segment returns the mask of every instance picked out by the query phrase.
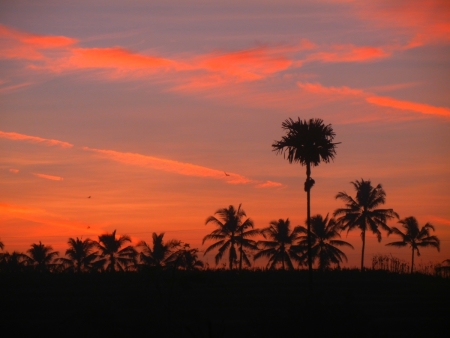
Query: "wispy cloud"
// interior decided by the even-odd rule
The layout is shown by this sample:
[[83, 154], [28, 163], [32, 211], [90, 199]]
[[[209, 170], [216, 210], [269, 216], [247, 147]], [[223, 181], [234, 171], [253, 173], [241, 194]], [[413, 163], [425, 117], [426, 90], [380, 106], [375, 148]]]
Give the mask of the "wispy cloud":
[[278, 182], [268, 181], [265, 182], [261, 183], [256, 185], [256, 187], [261, 188], [266, 188], [281, 187], [284, 185]]
[[12, 168], [8, 170], [10, 171], [9, 172], [16, 174], [20, 172], [18, 171], [20, 170]]
[[58, 146], [64, 148], [68, 148], [73, 147], [73, 145], [69, 143], [62, 141], [51, 139], [49, 139], [38, 137], [26, 135], [13, 132], [6, 132], [0, 131], [0, 138], [4, 138], [17, 141], [24, 141], [34, 143], [38, 143], [43, 144], [49, 146]]
[[370, 104], [387, 107], [419, 113], [427, 115], [450, 117], [450, 108], [444, 107], [438, 107], [426, 104], [402, 100], [398, 100], [390, 97], [379, 96], [361, 89], [350, 88], [345, 86], [339, 87], [328, 87], [324, 86], [319, 83], [296, 83], [301, 90], [314, 94], [321, 95], [328, 99], [335, 99], [349, 97], [355, 97], [363, 99]]
[[223, 180], [231, 184], [246, 184], [251, 182], [251, 180], [238, 174], [230, 173], [226, 173], [223, 171], [209, 168], [189, 163], [182, 162], [154, 157], [135, 153], [121, 152], [110, 150], [95, 149], [87, 147], [83, 147], [84, 150], [93, 152], [111, 160], [126, 164], [139, 166], [188, 176], [207, 177]]
[[428, 115], [435, 115], [447, 117], [450, 117], [450, 108], [442, 107], [438, 107], [426, 104], [418, 103], [407, 101], [398, 100], [393, 98], [387, 97], [374, 96], [366, 97], [366, 101], [373, 104], [381, 106], [389, 107], [402, 110], [406, 110]]
[[350, 44], [344, 45], [334, 45], [328, 48], [330, 50], [321, 51], [312, 54], [307, 57], [306, 61], [318, 61], [330, 63], [347, 62], [366, 62], [371, 61], [390, 56], [389, 52], [381, 47], [367, 46], [357, 46]]
[[32, 173], [34, 176], [45, 179], [49, 180], [60, 181], [65, 180], [62, 177], [50, 175], [38, 173]]

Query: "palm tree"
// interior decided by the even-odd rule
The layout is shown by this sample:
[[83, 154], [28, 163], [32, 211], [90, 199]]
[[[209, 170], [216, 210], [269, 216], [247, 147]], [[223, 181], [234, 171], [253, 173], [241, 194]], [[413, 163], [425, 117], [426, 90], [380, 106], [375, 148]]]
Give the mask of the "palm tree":
[[362, 245], [361, 266], [361, 271], [365, 270], [364, 269], [365, 235], [368, 228], [376, 235], [379, 242], [381, 241], [381, 235], [380, 228], [388, 231], [390, 230], [386, 223], [390, 219], [399, 217], [398, 214], [391, 209], [375, 209], [380, 205], [385, 204], [386, 194], [380, 183], [374, 188], [371, 184], [371, 180], [365, 181], [362, 179], [359, 181], [351, 182], [356, 191], [356, 195], [355, 199], [344, 192], [340, 192], [336, 195], [335, 199], [341, 199], [345, 202], [346, 208], [340, 208], [335, 211], [333, 215], [338, 216], [337, 223], [344, 229], [350, 230], [357, 229], [361, 230]]
[[111, 234], [107, 233], [99, 236], [99, 241], [94, 243], [100, 251], [101, 256], [104, 258], [107, 265], [106, 270], [110, 272], [114, 272], [117, 268], [120, 272], [126, 270], [132, 265], [136, 262], [136, 250], [130, 245], [122, 248], [127, 242], [131, 242], [130, 237], [126, 235], [120, 236], [116, 239], [116, 229]]
[[190, 271], [201, 269], [204, 267], [204, 263], [198, 259], [198, 249], [190, 249], [190, 244], [184, 244], [181, 249], [178, 250], [169, 255], [165, 261], [168, 266], [172, 266], [176, 268], [181, 268]]
[[27, 255], [13, 251], [12, 253], [6, 252], [1, 254], [0, 265], [0, 271], [15, 272], [22, 272], [29, 268], [31, 263], [30, 259]]
[[173, 251], [181, 245], [181, 242], [176, 240], [172, 240], [165, 244], [163, 240], [164, 232], [158, 235], [155, 233], [152, 234], [153, 249], [144, 241], [139, 242], [137, 246], [141, 248], [140, 259], [146, 266], [152, 266], [161, 267], [164, 265], [165, 261]]
[[322, 119], [301, 120], [299, 117], [295, 122], [291, 117], [282, 123], [282, 127], [287, 133], [280, 141], [276, 141], [272, 145], [273, 150], [279, 153], [283, 153], [290, 163], [297, 162], [306, 167], [306, 180], [304, 184], [304, 189], [307, 194], [307, 212], [308, 262], [310, 286], [312, 285], [312, 263], [311, 246], [310, 223], [310, 191], [315, 182], [311, 177], [311, 166], [318, 166], [322, 160], [327, 163], [334, 159], [337, 143], [332, 142], [335, 136], [335, 134], [330, 124], [325, 125]]
[[[337, 246], [345, 246], [353, 249], [353, 245], [335, 238], [340, 238], [339, 230], [341, 230], [337, 224], [334, 218], [328, 219], [328, 213], [325, 219], [320, 215], [311, 216], [311, 231], [312, 253], [313, 261], [318, 261], [318, 268], [322, 271], [329, 268], [331, 263], [338, 264], [348, 260], [344, 252], [337, 248]], [[294, 246], [294, 250], [298, 250], [300, 252], [305, 252], [305, 248], [307, 248], [307, 236], [299, 236], [300, 242]], [[300, 233], [307, 234], [307, 227], [299, 226], [297, 231]], [[300, 260], [305, 261], [307, 260], [306, 254], [300, 257]]]
[[93, 252], [96, 247], [96, 243], [89, 239], [82, 240], [77, 237], [76, 239], [69, 238], [68, 242], [69, 246], [65, 253], [68, 258], [60, 258], [60, 260], [63, 264], [68, 265], [69, 269], [78, 273], [80, 273], [83, 271], [87, 271], [91, 269], [95, 260], [99, 258], [98, 251]]
[[405, 233], [393, 226], [388, 234], [392, 233], [400, 236], [402, 241], [392, 242], [385, 245], [389, 246], [402, 247], [409, 246], [412, 250], [411, 267], [411, 274], [414, 270], [414, 261], [415, 251], [417, 251], [417, 256], [421, 256], [420, 255], [419, 247], [435, 247], [439, 252], [440, 248], [440, 243], [439, 239], [435, 236], [430, 236], [430, 230], [435, 230], [434, 226], [430, 223], [426, 223], [419, 231], [419, 226], [416, 218], [411, 216], [403, 219], [398, 222], [402, 225], [405, 230]]
[[270, 226], [259, 231], [267, 240], [258, 241], [257, 245], [262, 249], [253, 257], [256, 260], [262, 257], [268, 257], [269, 259], [267, 267], [271, 269], [275, 269], [277, 265], [281, 264], [282, 269], [285, 270], [287, 264], [288, 269], [295, 269], [292, 263], [292, 259], [296, 260], [300, 259], [297, 253], [293, 248], [299, 238], [298, 233], [299, 229], [291, 230], [289, 218], [285, 219], [287, 220], [279, 219], [278, 221], [274, 220], [270, 222]]
[[239, 204], [238, 209], [231, 205], [227, 208], [218, 209], [215, 213], [219, 218], [212, 216], [208, 217], [205, 224], [212, 223], [218, 227], [217, 229], [203, 238], [202, 244], [204, 244], [206, 240], [220, 240], [207, 248], [204, 253], [205, 256], [210, 251], [218, 248], [218, 252], [215, 257], [216, 265], [222, 258], [224, 253], [228, 250], [229, 252], [229, 269], [233, 270], [233, 264], [237, 263], [237, 258], [236, 246], [238, 246], [240, 254], [239, 263], [239, 269], [242, 269], [242, 261], [245, 261], [249, 265], [250, 263], [244, 249], [255, 249], [255, 242], [248, 239], [248, 237], [254, 236], [259, 233], [257, 230], [244, 231], [249, 228], [253, 228], [254, 225], [252, 220], [248, 218], [244, 221], [241, 219], [246, 216], [246, 214]]
[[60, 254], [56, 251], [51, 251], [54, 249], [50, 246], [45, 246], [40, 240], [39, 244], [32, 244], [30, 249], [26, 251], [28, 253], [27, 257], [30, 263], [30, 264], [34, 265], [35, 269], [40, 272], [48, 271], [54, 268], [56, 265], [54, 262], [55, 258]]

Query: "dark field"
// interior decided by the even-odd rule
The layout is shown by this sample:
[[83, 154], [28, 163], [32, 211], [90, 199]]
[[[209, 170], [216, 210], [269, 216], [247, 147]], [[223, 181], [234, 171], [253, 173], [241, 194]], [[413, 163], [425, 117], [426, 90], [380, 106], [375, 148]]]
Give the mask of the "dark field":
[[243, 272], [213, 271], [187, 272], [180, 271], [164, 272], [71, 275], [63, 274], [36, 274], [0, 275], [0, 302], [1, 310], [0, 325], [2, 332], [15, 332], [4, 336], [21, 336], [32, 333], [50, 336], [106, 336], [181, 337], [358, 337], [448, 337], [450, 333], [450, 280], [422, 275], [401, 275], [380, 271], [368, 271], [362, 274], [358, 271], [346, 270], [314, 274], [314, 291], [308, 293], [307, 271], [284, 272], [280, 271]]

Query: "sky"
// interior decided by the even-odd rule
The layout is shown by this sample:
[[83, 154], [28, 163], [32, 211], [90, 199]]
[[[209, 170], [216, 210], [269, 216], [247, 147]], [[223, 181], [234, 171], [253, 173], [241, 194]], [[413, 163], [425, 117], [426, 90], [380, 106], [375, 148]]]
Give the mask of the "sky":
[[[301, 1], [126, 1], [0, 1], [0, 238], [7, 251], [25, 251], [38, 240], [64, 253], [69, 236], [96, 239], [100, 234], [114, 231], [131, 236], [134, 244], [141, 240], [151, 242], [151, 233], [165, 232], [165, 239], [179, 239], [202, 251], [212, 242], [202, 243], [202, 238], [215, 228], [204, 221], [221, 208], [240, 204], [257, 228], [268, 227], [269, 221], [290, 218], [292, 225], [304, 225], [306, 217], [305, 167], [290, 163], [272, 150], [271, 144], [285, 135], [280, 125], [288, 118], [321, 118], [334, 129], [338, 144], [334, 161], [313, 167], [312, 215], [332, 213], [344, 204], [334, 196], [342, 191], [354, 196], [352, 181], [366, 179], [386, 190], [386, 208], [392, 208], [403, 218], [414, 215], [421, 226], [430, 221], [441, 241], [441, 250], [423, 249], [415, 264], [438, 263], [450, 258], [450, 38], [450, 2], [444, 0], [352, 1], [327, 0]], [[386, 243], [400, 238], [384, 233], [380, 244], [372, 233], [367, 235], [365, 264], [370, 267], [373, 254], [388, 254], [409, 262], [410, 249], [386, 247]], [[349, 267], [358, 267], [362, 248], [358, 231], [341, 234], [355, 249], [345, 249]], [[214, 266], [213, 256], [202, 257], [209, 265]], [[401, 227], [395, 219], [387, 225]]]

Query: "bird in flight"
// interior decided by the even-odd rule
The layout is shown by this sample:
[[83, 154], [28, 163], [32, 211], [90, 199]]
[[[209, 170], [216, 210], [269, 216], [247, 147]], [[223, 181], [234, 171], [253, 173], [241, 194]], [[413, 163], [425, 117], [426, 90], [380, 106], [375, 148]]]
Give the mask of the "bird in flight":
[[89, 229], [91, 227], [89, 226], [86, 228]]
[[92, 196], [88, 196], [89, 200], [91, 197]]
[[225, 172], [223, 173], [227, 176], [229, 176], [231, 175]]

